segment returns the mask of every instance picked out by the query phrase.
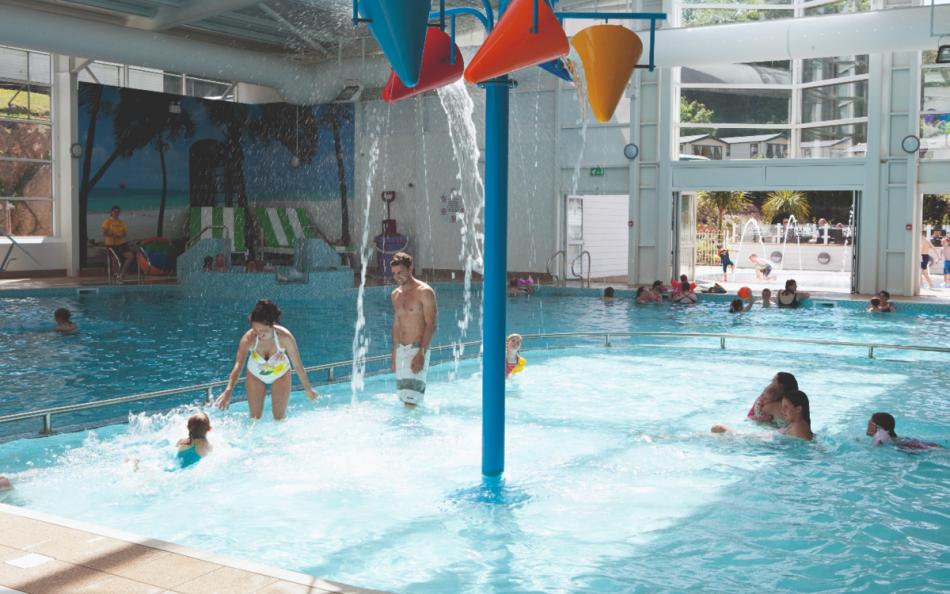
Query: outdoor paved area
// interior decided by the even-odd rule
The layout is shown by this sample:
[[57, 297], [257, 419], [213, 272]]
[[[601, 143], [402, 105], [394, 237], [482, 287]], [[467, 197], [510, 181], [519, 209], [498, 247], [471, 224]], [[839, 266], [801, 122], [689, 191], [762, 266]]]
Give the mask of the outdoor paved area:
[[161, 541], [140, 538], [115, 531], [88, 526], [26, 509], [0, 504], [0, 594], [334, 594], [383, 594], [377, 591], [347, 586], [298, 573], [230, 559]]

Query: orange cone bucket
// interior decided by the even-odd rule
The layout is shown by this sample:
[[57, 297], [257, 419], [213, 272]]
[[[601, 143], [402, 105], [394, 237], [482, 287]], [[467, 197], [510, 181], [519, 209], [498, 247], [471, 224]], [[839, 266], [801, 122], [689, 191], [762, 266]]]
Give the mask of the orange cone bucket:
[[568, 41], [563, 29], [548, 4], [542, 0], [538, 7], [538, 33], [532, 33], [534, 4], [534, 0], [513, 0], [495, 27], [471, 61], [465, 72], [465, 79], [471, 83], [478, 83], [565, 56], [569, 51]]
[[611, 119], [643, 50], [642, 42], [637, 34], [624, 27], [616, 25], [596, 25], [580, 31], [572, 39], [572, 43], [583, 63], [587, 86], [588, 98], [595, 117], [599, 122], [606, 122]]
[[[417, 86], [411, 88], [404, 84], [394, 70], [391, 74], [383, 92], [383, 98], [386, 102], [391, 103], [417, 95], [429, 90], [435, 89], [452, 83], [461, 78], [463, 73], [464, 63], [462, 54], [458, 47], [453, 43], [449, 35], [437, 28], [430, 27], [427, 34], [419, 78]], [[455, 56], [454, 64], [450, 62], [453, 52]]]

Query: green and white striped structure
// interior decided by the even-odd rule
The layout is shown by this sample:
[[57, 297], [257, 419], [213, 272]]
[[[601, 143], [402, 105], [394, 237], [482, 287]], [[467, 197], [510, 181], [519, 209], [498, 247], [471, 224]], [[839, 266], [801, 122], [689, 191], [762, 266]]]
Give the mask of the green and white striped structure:
[[264, 247], [271, 250], [276, 249], [293, 249], [296, 240], [318, 238], [317, 234], [308, 212], [305, 208], [255, 208], [255, 215], [263, 233]]
[[[246, 252], [245, 227], [245, 212], [244, 208], [218, 207], [192, 207], [190, 218], [190, 237], [198, 239], [221, 239], [227, 237], [232, 238], [232, 252]], [[210, 226], [216, 226], [212, 229], [206, 229]], [[201, 232], [201, 238], [196, 237]]]

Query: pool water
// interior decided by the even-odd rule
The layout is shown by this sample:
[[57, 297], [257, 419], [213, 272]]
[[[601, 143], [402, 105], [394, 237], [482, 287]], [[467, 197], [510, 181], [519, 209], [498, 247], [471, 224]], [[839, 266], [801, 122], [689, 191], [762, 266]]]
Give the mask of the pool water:
[[[869, 414], [886, 409], [898, 419], [897, 433], [947, 444], [950, 413], [944, 388], [950, 380], [946, 360], [869, 360], [863, 352], [747, 347], [723, 350], [684, 341], [680, 344], [598, 345], [527, 351], [528, 367], [507, 386], [507, 478], [499, 488], [480, 483], [480, 373], [476, 361], [465, 361], [451, 380], [452, 364], [434, 366], [424, 408], [410, 411], [397, 402], [389, 376], [372, 377], [355, 404], [346, 383], [330, 386], [316, 406], [295, 392], [288, 421], [249, 423], [243, 403], [212, 415], [214, 454], [188, 470], [173, 471], [173, 442], [184, 436], [189, 407], [134, 416], [128, 425], [0, 444], [0, 461], [18, 488], [6, 495], [8, 503], [292, 569], [351, 584], [406, 593], [747, 592], [946, 592], [950, 587], [950, 457], [945, 449], [910, 453], [871, 445], [864, 432]], [[705, 308], [648, 310], [567, 299], [558, 315], [545, 300], [544, 323], [563, 329], [573, 313], [578, 327], [593, 326], [715, 328], [745, 332], [781, 327], [784, 332], [861, 335], [850, 313], [767, 313], [736, 322]], [[793, 371], [811, 399], [815, 443], [780, 437], [743, 421], [752, 401], [777, 370]], [[524, 332], [536, 331], [541, 301], [512, 305]], [[894, 316], [877, 327], [913, 343], [900, 329], [918, 328], [924, 337], [930, 325]], [[722, 422], [737, 428], [737, 435], [710, 435], [709, 426]], [[124, 460], [139, 457], [138, 471]]]
[[[8, 298], [0, 299], [0, 351], [11, 355], [0, 359], [0, 377], [5, 378], [0, 393], [0, 414], [104, 399], [225, 379], [233, 366], [237, 342], [248, 326], [247, 317], [256, 300], [191, 299], [171, 291], [90, 295]], [[903, 305], [898, 315], [870, 315], [854, 307], [755, 310], [741, 315], [727, 315], [728, 301], [706, 297], [698, 306], [635, 306], [628, 297], [607, 304], [593, 296], [565, 296], [540, 293], [534, 296], [509, 299], [509, 331], [525, 334], [588, 331], [641, 331], [704, 332], [950, 346], [950, 310], [915, 311]], [[280, 302], [284, 314], [282, 321], [297, 337], [305, 366], [350, 359], [355, 319], [355, 290], [336, 298]], [[390, 352], [391, 307], [388, 287], [368, 288], [365, 306], [370, 355]], [[437, 286], [440, 308], [434, 344], [448, 344], [463, 338], [458, 323], [464, 317], [464, 299], [457, 285]], [[61, 430], [77, 429], [105, 422], [119, 422], [127, 417], [128, 405], [56, 416], [54, 425]], [[52, 331], [51, 312], [59, 307], [70, 307], [81, 330], [76, 335], [62, 336]], [[728, 346], [756, 351], [838, 352], [826, 347], [734, 342]], [[38, 419], [0, 426], [0, 439], [36, 435], [41, 426]], [[132, 411], [163, 410], [192, 400], [201, 395], [190, 394], [132, 406]], [[944, 360], [944, 355], [892, 351], [878, 355], [894, 358]], [[479, 311], [476, 306], [465, 340], [480, 339]], [[564, 340], [535, 342], [534, 346], [565, 346]], [[681, 343], [711, 345], [709, 339], [683, 339]], [[387, 366], [370, 364], [371, 372]], [[349, 371], [337, 369], [338, 378]]]

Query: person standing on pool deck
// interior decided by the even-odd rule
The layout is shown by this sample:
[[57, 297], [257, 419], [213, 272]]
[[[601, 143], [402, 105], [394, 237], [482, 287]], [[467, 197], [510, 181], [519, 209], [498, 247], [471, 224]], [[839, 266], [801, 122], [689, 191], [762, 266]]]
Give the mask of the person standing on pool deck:
[[436, 328], [437, 307], [435, 291], [427, 284], [413, 277], [413, 257], [406, 252], [398, 252], [392, 257], [391, 266], [394, 280], [399, 286], [393, 291], [391, 296], [394, 313], [392, 329], [392, 352], [391, 367], [396, 376], [398, 396], [405, 405], [411, 407], [421, 403], [424, 397], [429, 359], [429, 347]]
[[246, 362], [247, 366], [246, 391], [251, 419], [261, 419], [268, 384], [271, 389], [272, 412], [275, 420], [282, 420], [286, 415], [292, 385], [290, 372], [292, 363], [297, 372], [309, 400], [316, 400], [319, 395], [313, 390], [301, 359], [295, 339], [287, 328], [277, 325], [282, 312], [278, 306], [269, 300], [263, 299], [258, 301], [250, 316], [251, 329], [246, 332], [240, 340], [235, 362], [226, 388], [215, 403], [218, 408], [227, 409], [238, 377]]
[[921, 269], [920, 273], [922, 281], [925, 281], [930, 289], [933, 289], [933, 282], [929, 274], [929, 265], [933, 259], [931, 254], [932, 244], [927, 236], [927, 232], [923, 230], [921, 237], [920, 245], [921, 255]]

